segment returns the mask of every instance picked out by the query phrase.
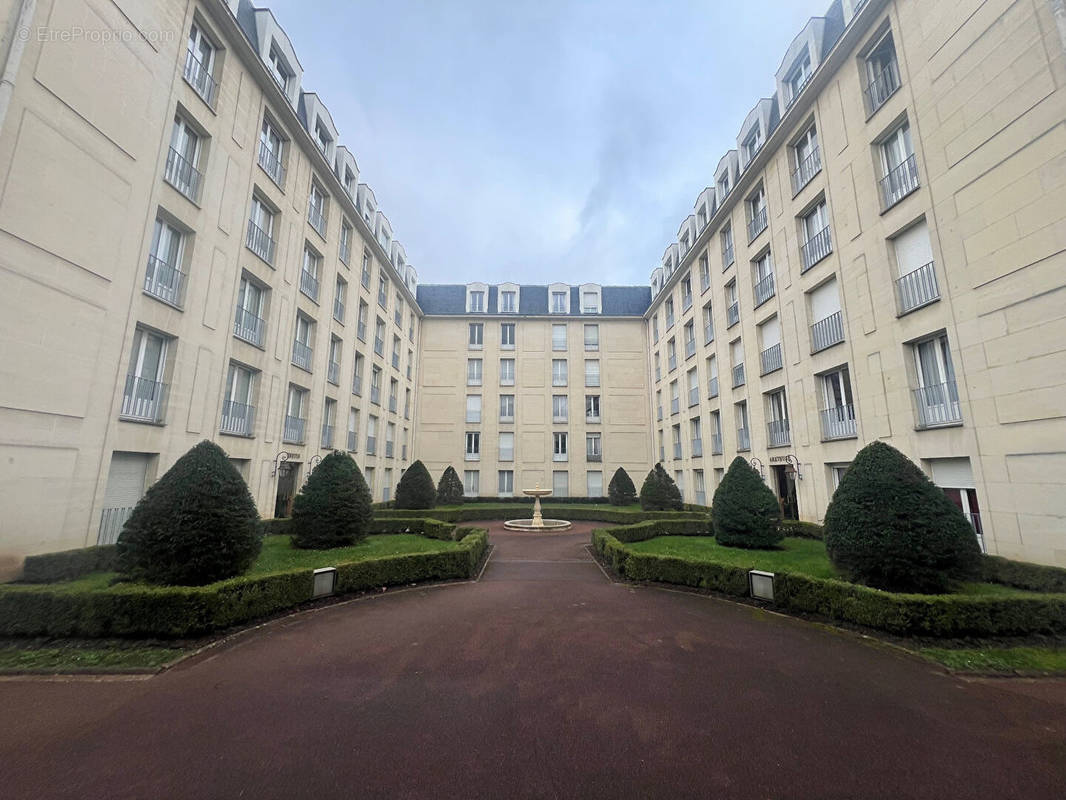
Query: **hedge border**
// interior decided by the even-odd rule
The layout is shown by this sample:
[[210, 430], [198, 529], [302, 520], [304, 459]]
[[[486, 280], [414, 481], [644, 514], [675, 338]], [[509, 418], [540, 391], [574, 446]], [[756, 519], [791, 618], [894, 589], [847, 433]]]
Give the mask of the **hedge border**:
[[70, 580], [95, 572], [108, 572], [115, 571], [117, 564], [117, 549], [115, 545], [102, 545], [28, 556], [24, 560], [21, 582], [38, 584], [53, 583]]
[[[570, 521], [596, 521], [619, 524], [629, 524], [652, 520], [690, 520], [709, 521], [708, 515], [700, 511], [656, 511], [626, 510], [608, 507], [596, 508], [574, 508], [556, 507], [546, 504], [541, 507], [545, 518], [556, 514], [561, 515]], [[517, 509], [512, 505], [471, 504], [454, 509], [403, 510], [383, 509], [376, 510], [374, 524], [386, 519], [422, 517], [455, 523], [473, 521], [500, 521], [515, 518]]]
[[[1066, 632], [1066, 594], [1051, 594], [1045, 597], [972, 597], [945, 595], [897, 594], [842, 581], [775, 571], [773, 606], [788, 611], [810, 613], [899, 635], [945, 638], [965, 636], [1010, 636]], [[749, 597], [748, 569], [714, 562], [636, 552], [617, 536], [618, 532], [626, 539], [633, 531], [602, 527], [592, 532], [592, 544], [595, 551], [618, 575], [629, 580], [665, 583], [712, 591], [738, 597]]]
[[[82, 592], [64, 591], [61, 587], [26, 584], [9, 586], [0, 591], [0, 635], [9, 636], [185, 638], [221, 630], [298, 606], [312, 600], [313, 569], [299, 569], [252, 577], [239, 577], [201, 587], [150, 587], [142, 585], [117, 584], [105, 589]], [[488, 545], [487, 532], [482, 529], [461, 529], [465, 531], [455, 550], [388, 556], [338, 564], [334, 596], [418, 581], [472, 579]]]

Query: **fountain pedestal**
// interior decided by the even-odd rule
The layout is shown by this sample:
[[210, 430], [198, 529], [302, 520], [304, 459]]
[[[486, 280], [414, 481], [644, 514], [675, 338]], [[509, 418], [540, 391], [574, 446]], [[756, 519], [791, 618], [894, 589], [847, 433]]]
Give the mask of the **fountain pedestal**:
[[552, 490], [541, 489], [538, 483], [535, 488], [522, 490], [525, 495], [534, 497], [533, 519], [509, 520], [504, 523], [507, 529], [514, 530], [539, 532], [550, 531], [561, 531], [569, 529], [572, 525], [569, 521], [553, 519], [546, 519], [542, 518], [541, 498], [552, 494]]

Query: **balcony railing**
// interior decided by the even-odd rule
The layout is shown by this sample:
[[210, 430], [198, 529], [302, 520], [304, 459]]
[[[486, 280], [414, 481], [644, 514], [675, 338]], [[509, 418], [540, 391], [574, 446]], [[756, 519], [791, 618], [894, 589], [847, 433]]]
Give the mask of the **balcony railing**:
[[357, 452], [357, 447], [358, 437], [356, 431], [347, 431], [347, 450], [351, 452]]
[[796, 195], [820, 172], [822, 165], [820, 154], [820, 148], [815, 147], [810, 154], [800, 161], [795, 170], [791, 174], [791, 179], [793, 194]]
[[841, 311], [837, 311], [829, 316], [813, 324], [811, 330], [812, 354], [844, 341], [845, 337]]
[[125, 419], [156, 423], [162, 423], [165, 400], [168, 388], [167, 384], [132, 375], [127, 375], [120, 414]]
[[739, 302], [734, 302], [727, 307], [727, 328], [732, 326], [738, 323], [740, 318], [739, 309]]
[[327, 424], [323, 424], [321, 434], [321, 448], [332, 448], [334, 438], [335, 426]]
[[856, 424], [854, 404], [846, 404], [840, 406], [823, 409], [820, 413], [821, 418], [822, 436], [824, 440], [851, 438], [856, 436]]
[[593, 463], [598, 463], [602, 462], [602, 453], [586, 453], [586, 461]]
[[772, 447], [786, 446], [790, 444], [790, 437], [789, 422], [786, 418], [785, 420], [772, 420], [767, 423], [769, 440], [767, 446]]
[[327, 368], [327, 380], [332, 384], [340, 386], [339, 385], [340, 363], [336, 361], [329, 361]]
[[366, 454], [369, 455], [376, 455], [376, 436], [368, 435], [367, 439]]
[[760, 356], [760, 374], [765, 375], [779, 370], [783, 368], [782, 349], [779, 342], [761, 351]]
[[132, 514], [134, 506], [127, 507], [115, 507], [102, 509], [101, 519], [98, 534], [97, 545], [110, 545], [116, 543], [126, 521]]
[[685, 345], [685, 357], [688, 358], [694, 355], [696, 351], [696, 347], [695, 338], [686, 340]]
[[669, 371], [674, 371], [677, 367], [677, 359], [676, 354], [668, 356], [668, 367]]
[[774, 296], [775, 292], [774, 274], [772, 272], [754, 284], [754, 288], [755, 308], [764, 303]]
[[688, 389], [688, 404], [690, 408], [699, 404], [698, 386], [694, 386]]
[[254, 406], [227, 400], [223, 402], [220, 430], [224, 433], [242, 436], [252, 436], [255, 410]]
[[397, 398], [390, 395], [388, 403], [388, 410], [393, 413], [396, 413], [398, 406]]
[[300, 291], [311, 299], [317, 302], [319, 289], [319, 282], [317, 277], [306, 269], [302, 269], [300, 277]]
[[714, 376], [709, 378], [708, 382], [709, 398], [714, 398], [718, 396], [719, 392], [719, 380], [717, 376]]
[[746, 451], [750, 450], [750, 431], [746, 428], [738, 428], [737, 433], [737, 447], [738, 451]]
[[680, 413], [680, 398], [676, 397], [671, 399], [671, 415]]
[[693, 296], [690, 291], [689, 293], [683, 295], [682, 300], [682, 305], [683, 311], [687, 311], [692, 305], [693, 300]]
[[723, 271], [733, 264], [735, 259], [735, 250], [732, 244], [724, 245], [722, 251], [723, 267]]
[[298, 367], [310, 371], [312, 362], [312, 348], [306, 344], [297, 340], [293, 345], [292, 363]]
[[370, 397], [371, 403], [376, 405], [380, 405], [380, 388], [372, 385], [370, 392]]
[[234, 335], [243, 340], [257, 346], [262, 346], [265, 327], [265, 321], [250, 311], [238, 305], [236, 309], [234, 328]]
[[940, 296], [935, 271], [934, 262], [930, 262], [898, 278], [896, 285], [899, 314], [902, 315], [938, 300]]
[[657, 406], [657, 420], [660, 421], [663, 419], [663, 411], [661, 406]]
[[888, 209], [919, 188], [920, 183], [917, 168], [916, 157], [913, 153], [904, 161], [888, 173], [880, 182], [884, 210]]
[[674, 315], [671, 313], [666, 316], [666, 327], [667, 329], [671, 328], [674, 324], [675, 319]]
[[186, 275], [181, 270], [150, 254], [148, 258], [144, 291], [149, 294], [171, 305], [180, 308], [183, 304]]
[[357, 324], [357, 336], [360, 340], [365, 342], [367, 337], [367, 323], [365, 319], [360, 319]]
[[923, 429], [945, 425], [957, 424], [962, 421], [961, 409], [955, 380], [942, 383], [921, 387], [913, 391], [917, 407], [918, 417], [918, 427]]
[[304, 443], [304, 434], [307, 420], [296, 416], [286, 415], [285, 417], [283, 431], [283, 441], [287, 443], [300, 444]]
[[680, 460], [682, 457], [682, 447], [680, 443], [674, 443], [673, 448], [673, 460]]
[[312, 226], [320, 235], [325, 236], [327, 221], [323, 209], [312, 204], [309, 204], [308, 215], [308, 220]]
[[352, 393], [357, 396], [362, 396], [362, 390], [363, 376], [361, 372], [357, 372], [353, 374]]
[[897, 62], [893, 59], [887, 63], [885, 67], [872, 78], [864, 90], [868, 105], [869, 114], [871, 115], [875, 112], [900, 88], [901, 83]]
[[767, 228], [767, 209], [765, 206], [756, 212], [748, 223], [748, 229], [749, 241], [753, 241], [759, 234]]
[[335, 298], [333, 309], [333, 315], [334, 319], [343, 324], [345, 312], [345, 303], [339, 299], [341, 298]]
[[702, 439], [696, 438], [691, 441], [692, 457], [702, 457], [703, 453]]
[[187, 55], [183, 75], [186, 81], [208, 105], [213, 105], [216, 88], [216, 82], [208, 69], [197, 57], [192, 50], [187, 50]]
[[268, 233], [262, 229], [253, 221], [249, 219], [249, 227], [246, 242], [246, 246], [260, 258], [268, 264], [273, 265], [275, 250], [275, 243]]
[[709, 323], [704, 326], [705, 340], [705, 344], [710, 344], [714, 339], [714, 329], [712, 323]]
[[721, 433], [715, 433], [711, 435], [711, 453], [714, 455], [720, 455], [723, 451], [723, 441]]
[[182, 194], [195, 203], [198, 203], [203, 174], [190, 162], [175, 149], [172, 146], [169, 150], [165, 166], [164, 179]]
[[383, 356], [384, 352], [384, 342], [382, 338], [376, 336], [374, 343], [374, 352], [379, 356]]
[[745, 376], [744, 363], [736, 364], [732, 369], [732, 388], [737, 388], [745, 384]]
[[258, 160], [259, 165], [279, 188], [283, 188], [284, 183], [285, 171], [279, 154], [272, 151], [265, 142], [260, 141]]
[[827, 256], [832, 252], [832, 245], [830, 229], [827, 224], [823, 229], [809, 238], [801, 247], [801, 272], [805, 272]]

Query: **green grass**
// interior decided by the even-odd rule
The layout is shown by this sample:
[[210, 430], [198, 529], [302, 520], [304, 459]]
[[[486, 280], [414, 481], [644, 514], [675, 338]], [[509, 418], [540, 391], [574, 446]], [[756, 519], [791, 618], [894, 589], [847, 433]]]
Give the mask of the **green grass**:
[[41, 671], [58, 672], [115, 670], [137, 668], [157, 668], [179, 657], [184, 651], [177, 648], [145, 646], [132, 646], [126, 643], [94, 643], [90, 646], [67, 645], [34, 647], [19, 646], [15, 647], [0, 646], [0, 671]]
[[841, 578], [840, 574], [826, 556], [824, 544], [820, 541], [802, 538], [785, 538], [777, 550], [750, 550], [721, 546], [713, 537], [683, 536], [663, 536], [639, 542], [632, 543], [627, 546], [637, 552], [712, 561], [738, 567], [790, 572], [821, 578]]
[[955, 671], [968, 672], [984, 672], [1058, 674], [1066, 673], [1066, 648], [1022, 647], [1008, 648], [962, 649], [924, 648], [919, 651], [921, 655], [931, 660], [944, 665]]

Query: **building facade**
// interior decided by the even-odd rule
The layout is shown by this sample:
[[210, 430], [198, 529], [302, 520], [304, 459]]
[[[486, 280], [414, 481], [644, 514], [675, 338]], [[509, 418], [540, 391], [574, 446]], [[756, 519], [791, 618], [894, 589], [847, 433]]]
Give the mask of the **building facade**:
[[1066, 566], [1066, 350], [1066, 10], [1060, 0], [837, 0], [802, 30], [784, 56], [772, 95], [757, 102], [645, 288], [587, 285], [422, 285], [320, 96], [307, 89], [295, 49], [270, 11], [241, 0], [0, 0], [4, 83], [0, 84], [0, 488], [0, 578], [16, 575], [24, 555], [112, 541], [146, 487], [201, 438], [219, 442], [246, 478], [263, 517], [282, 513], [317, 459], [336, 448], [351, 451], [380, 499], [388, 499], [407, 464], [420, 457], [434, 475], [455, 466], [469, 495], [515, 495], [537, 483], [568, 496], [601, 496], [618, 465], [637, 481], [660, 460], [691, 502], [708, 503], [729, 462], [739, 454], [759, 468], [789, 516], [820, 521], [842, 471], [865, 443], [883, 439], [915, 459], [970, 517], [986, 551]]

